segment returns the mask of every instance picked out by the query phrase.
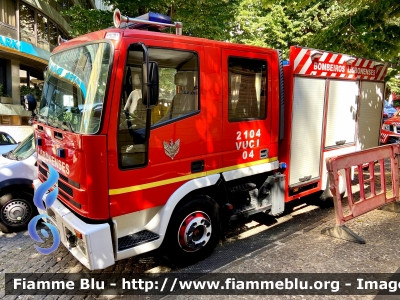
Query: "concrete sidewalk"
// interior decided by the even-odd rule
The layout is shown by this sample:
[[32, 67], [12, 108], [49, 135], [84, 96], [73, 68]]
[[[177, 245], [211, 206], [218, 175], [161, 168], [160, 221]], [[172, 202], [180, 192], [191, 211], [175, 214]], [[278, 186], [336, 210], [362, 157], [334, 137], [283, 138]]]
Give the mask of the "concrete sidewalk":
[[[331, 237], [321, 234], [321, 230], [335, 225], [335, 221], [333, 211], [322, 220], [292, 234], [286, 238], [275, 243], [273, 247], [269, 245], [214, 271], [224, 273], [396, 273], [400, 267], [400, 216], [396, 213], [379, 210], [374, 210], [346, 223], [349, 228], [366, 240], [366, 244], [359, 244]], [[338, 299], [350, 299], [344, 296], [313, 296], [305, 295], [305, 299], [333, 298]], [[255, 298], [265, 299], [288, 298], [304, 298], [299, 296], [255, 296]], [[351, 299], [373, 299], [377, 296], [367, 295], [353, 295]], [[400, 296], [378, 296], [379, 299], [398, 298]], [[333, 281], [341, 278], [332, 278]]]

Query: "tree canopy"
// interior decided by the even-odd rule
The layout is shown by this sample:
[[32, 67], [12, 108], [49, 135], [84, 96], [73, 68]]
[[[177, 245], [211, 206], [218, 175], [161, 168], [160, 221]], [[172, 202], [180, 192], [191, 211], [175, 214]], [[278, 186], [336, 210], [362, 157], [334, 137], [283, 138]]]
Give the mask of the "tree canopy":
[[[391, 63], [394, 70], [391, 74], [397, 74], [400, 69], [400, 2], [396, 0], [377, 1], [373, 0], [329, 0], [325, 1], [309, 0], [290, 1], [286, 0], [146, 0], [133, 1], [128, 0], [107, 0], [103, 2], [114, 7], [118, 7], [123, 15], [134, 17], [152, 11], [169, 15], [173, 20], [183, 22], [183, 34], [218, 40], [249, 44], [281, 49], [286, 57], [290, 46], [299, 45], [312, 48], [328, 50], [376, 60], [387, 61]], [[71, 17], [72, 36], [112, 26], [112, 12], [84, 9], [78, 5], [64, 13]], [[392, 86], [398, 86], [395, 81]]]

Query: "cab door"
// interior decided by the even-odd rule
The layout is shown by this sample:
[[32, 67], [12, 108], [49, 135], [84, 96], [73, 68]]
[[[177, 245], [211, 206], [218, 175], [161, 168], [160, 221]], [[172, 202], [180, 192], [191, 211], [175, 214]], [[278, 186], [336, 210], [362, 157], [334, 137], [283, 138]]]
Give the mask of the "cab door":
[[272, 86], [273, 80], [271, 74], [272, 63], [271, 58], [273, 54], [241, 51], [230, 49], [223, 49], [222, 53], [223, 113], [223, 167], [233, 169], [239, 169], [266, 162], [277, 156], [277, 147], [271, 147], [271, 142], [277, 142], [277, 137], [271, 139], [271, 116], [273, 91]]

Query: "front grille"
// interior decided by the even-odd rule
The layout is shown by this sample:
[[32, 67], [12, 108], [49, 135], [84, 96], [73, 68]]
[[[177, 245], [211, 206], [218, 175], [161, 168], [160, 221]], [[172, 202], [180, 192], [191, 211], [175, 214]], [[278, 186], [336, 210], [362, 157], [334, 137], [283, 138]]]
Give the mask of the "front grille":
[[39, 172], [45, 177], [46, 177], [47, 180], [48, 174], [47, 176], [47, 172], [40, 164], [39, 166]]
[[[58, 173], [59, 175], [58, 185], [59, 191], [59, 195], [62, 199], [67, 201], [79, 208], [81, 208], [81, 205], [77, 202], [73, 200], [74, 192], [73, 188], [66, 184], [68, 183], [75, 187], [79, 189], [80, 188], [80, 184], [75, 182], [71, 180], [66, 176], [62, 174]], [[43, 180], [44, 181], [46, 181], [48, 177], [48, 172], [45, 168], [49, 169], [48, 168], [47, 164], [41, 161], [40, 163], [44, 165], [43, 166], [39, 164], [39, 178]]]
[[72, 188], [66, 185], [66, 184], [59, 180], [58, 182], [58, 186], [60, 190], [61, 190], [67, 194], [72, 197], [73, 196], [73, 192]]

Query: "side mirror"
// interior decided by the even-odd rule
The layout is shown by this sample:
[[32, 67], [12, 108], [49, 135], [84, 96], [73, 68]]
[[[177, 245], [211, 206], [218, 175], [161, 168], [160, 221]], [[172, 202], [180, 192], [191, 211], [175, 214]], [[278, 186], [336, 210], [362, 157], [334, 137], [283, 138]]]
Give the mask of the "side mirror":
[[24, 96], [24, 104], [25, 110], [29, 111], [33, 111], [35, 110], [37, 106], [37, 102], [33, 95], [31, 94], [27, 94], [29, 95]]
[[143, 64], [142, 71], [142, 77], [143, 81], [142, 90], [142, 104], [148, 107], [155, 106], [158, 104], [159, 92], [159, 75], [158, 66], [157, 62], [148, 62], [149, 69], [146, 68], [146, 63]]

